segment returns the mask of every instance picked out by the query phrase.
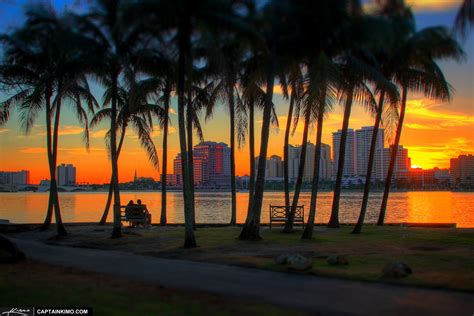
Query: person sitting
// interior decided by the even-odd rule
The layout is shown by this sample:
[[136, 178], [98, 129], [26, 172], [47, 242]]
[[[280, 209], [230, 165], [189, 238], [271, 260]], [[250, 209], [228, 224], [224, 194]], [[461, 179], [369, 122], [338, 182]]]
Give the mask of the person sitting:
[[150, 224], [151, 224], [151, 215], [148, 210], [145, 204], [142, 204], [141, 198], [137, 200], [137, 205], [142, 209], [147, 218], [147, 223]]

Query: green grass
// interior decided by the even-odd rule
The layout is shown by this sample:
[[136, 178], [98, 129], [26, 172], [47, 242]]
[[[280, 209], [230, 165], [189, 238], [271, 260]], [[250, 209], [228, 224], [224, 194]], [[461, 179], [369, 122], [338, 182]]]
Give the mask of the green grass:
[[[313, 268], [308, 273], [323, 276], [382, 282], [386, 282], [474, 291], [474, 229], [434, 228], [413, 228], [393, 226], [380, 226], [367, 225], [359, 236], [350, 234], [352, 227], [343, 226], [339, 229], [329, 229], [325, 227], [316, 227], [313, 240], [301, 240], [301, 230], [297, 230], [294, 234], [283, 234], [278, 227], [272, 229], [262, 228], [261, 234], [264, 240], [256, 242], [241, 241], [237, 239], [241, 227], [218, 227], [198, 228], [196, 232], [198, 249], [183, 249], [184, 227], [154, 227], [150, 229], [124, 229], [124, 237], [120, 239], [110, 239], [110, 228], [99, 229], [95, 226], [87, 232], [83, 229], [73, 230], [68, 237], [55, 243], [84, 247], [121, 250], [146, 255], [170, 258], [221, 263], [279, 271], [285, 271], [285, 267], [274, 264], [274, 258], [283, 252], [299, 253], [313, 258]], [[415, 272], [407, 278], [395, 280], [381, 278], [383, 267], [388, 263], [395, 260], [405, 261]], [[326, 263], [327, 256], [332, 254], [343, 254], [348, 256], [350, 262], [349, 266], [335, 267]]]
[[297, 315], [304, 315], [304, 313], [293, 310], [291, 311], [268, 305], [231, 300], [217, 296], [198, 293], [166, 289], [159, 286], [136, 282], [120, 278], [68, 268], [62, 268], [35, 262], [25, 262], [20, 264], [10, 265], [4, 265], [0, 271], [0, 306], [21, 306], [38, 307], [43, 306], [66, 307], [92, 307], [95, 315], [112, 315], [116, 316], [131, 315], [286, 315], [290, 312]]

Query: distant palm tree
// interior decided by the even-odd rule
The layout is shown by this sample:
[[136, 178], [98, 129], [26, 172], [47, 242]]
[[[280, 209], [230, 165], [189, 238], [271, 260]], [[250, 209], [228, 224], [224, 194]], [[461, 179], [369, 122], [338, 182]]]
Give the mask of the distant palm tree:
[[0, 124], [7, 122], [9, 118], [9, 113], [12, 105], [16, 105], [21, 113], [21, 119], [26, 131], [29, 132], [39, 111], [44, 108], [46, 112], [46, 125], [47, 151], [50, 175], [50, 194], [47, 213], [42, 229], [49, 227], [54, 209], [58, 235], [63, 236], [67, 234], [62, 222], [60, 208], [56, 178], [56, 167], [61, 106], [64, 100], [69, 100], [73, 106], [80, 122], [84, 124], [85, 131], [84, 140], [88, 148], [88, 125], [87, 114], [81, 103], [85, 101], [89, 110], [93, 111], [96, 104], [83, 74], [88, 68], [85, 55], [79, 47], [89, 45], [80, 35], [72, 32], [70, 26], [63, 17], [58, 17], [50, 6], [41, 5], [33, 7], [26, 11], [27, 20], [22, 28], [7, 35], [3, 35], [1, 39], [4, 45], [4, 60], [0, 69], [0, 76], [4, 85], [18, 91], [13, 96], [0, 104]]
[[444, 101], [449, 101], [451, 98], [451, 87], [445, 78], [442, 71], [437, 64], [434, 59], [440, 59], [453, 58], [459, 60], [464, 54], [461, 48], [457, 42], [444, 27], [430, 27], [417, 32], [402, 42], [396, 53], [396, 60], [402, 61], [396, 65], [393, 77], [402, 90], [402, 96], [399, 117], [394, 141], [391, 147], [391, 156], [388, 171], [386, 176], [384, 194], [378, 220], [378, 225], [383, 225], [384, 222], [388, 198], [395, 166], [397, 155], [406, 109], [408, 91], [412, 91], [437, 100]]

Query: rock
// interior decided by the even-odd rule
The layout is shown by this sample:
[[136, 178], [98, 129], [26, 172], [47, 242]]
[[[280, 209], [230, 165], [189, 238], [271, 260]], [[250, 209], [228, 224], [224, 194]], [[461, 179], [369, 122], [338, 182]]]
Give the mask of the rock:
[[384, 277], [397, 278], [401, 278], [406, 277], [411, 274], [412, 274], [412, 270], [408, 265], [403, 262], [398, 261], [394, 261], [389, 263], [384, 267], [382, 272]]
[[1, 235], [0, 236], [0, 264], [3, 263], [15, 263], [17, 262], [25, 259], [25, 255], [24, 254], [16, 245], [16, 244], [9, 239]]
[[287, 263], [288, 257], [292, 256], [291, 255], [291, 254], [284, 253], [286, 254], [281, 254], [277, 256], [274, 260], [276, 264], [278, 264], [282, 265]]
[[311, 259], [306, 257], [299, 254], [295, 254], [288, 257], [287, 258], [288, 269], [293, 270], [300, 271], [304, 271], [308, 270], [312, 268], [312, 261]]
[[348, 265], [349, 263], [347, 256], [343, 255], [331, 255], [327, 257], [327, 263], [331, 265]]

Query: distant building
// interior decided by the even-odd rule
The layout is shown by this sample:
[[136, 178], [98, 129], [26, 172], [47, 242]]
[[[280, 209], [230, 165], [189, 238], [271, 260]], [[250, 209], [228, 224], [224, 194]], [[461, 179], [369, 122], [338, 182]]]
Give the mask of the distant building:
[[[370, 151], [372, 136], [374, 127], [372, 125], [368, 127], [363, 127], [355, 132], [355, 145], [356, 149], [355, 162], [355, 171], [356, 175], [365, 177], [367, 174], [367, 169]], [[376, 151], [384, 148], [384, 129], [380, 128], [378, 131], [376, 142]], [[372, 174], [376, 173], [375, 168], [376, 166], [374, 161]]]
[[[198, 186], [225, 187], [230, 187], [230, 149], [225, 143], [209, 142], [202, 142], [194, 147], [193, 154], [194, 184]], [[176, 186], [182, 186], [181, 157], [179, 153], [174, 160], [174, 174], [176, 177]]]
[[[332, 175], [331, 147], [325, 143], [321, 144], [320, 167], [320, 179], [325, 180], [330, 179]], [[289, 145], [288, 151], [289, 165], [289, 181], [296, 181], [298, 175], [299, 169], [300, 159], [302, 148], [301, 146], [295, 146]], [[308, 182], [312, 181], [314, 173], [316, 146], [308, 141], [306, 153], [305, 164], [303, 175], [303, 181]]]
[[57, 167], [57, 172], [56, 177], [58, 184], [58, 186], [72, 186], [76, 185], [76, 167], [75, 167], [71, 164], [64, 164], [64, 163], [58, 166]]
[[[355, 154], [356, 150], [355, 145], [355, 134], [353, 129], [348, 129], [346, 141], [344, 160], [343, 176], [348, 177], [356, 175], [355, 168]], [[334, 169], [333, 174], [336, 175], [339, 161], [339, 153], [341, 140], [342, 130], [338, 130], [337, 132], [333, 132], [332, 137], [333, 143], [333, 147]]]
[[[381, 148], [377, 149], [375, 159], [375, 179], [381, 181], [385, 181], [386, 179], [389, 167], [393, 145], [389, 148]], [[407, 173], [410, 171], [411, 165], [410, 160], [408, 156], [408, 150], [402, 146], [398, 146], [394, 169], [392, 179], [393, 180], [399, 179], [407, 177]]]
[[26, 170], [23, 170], [19, 171], [15, 171], [11, 172], [7, 171], [0, 171], [0, 185], [23, 185], [30, 184], [30, 171]]
[[[279, 178], [283, 179], [284, 175], [283, 174], [283, 162], [280, 156], [274, 155], [273, 155], [267, 160], [266, 165], [265, 179], [267, 180], [270, 178]], [[259, 157], [255, 157], [254, 160], [255, 168], [254, 172], [256, 177], [258, 170]]]
[[456, 186], [460, 185], [463, 186], [470, 186], [470, 187], [474, 186], [474, 155], [461, 155], [456, 158], [452, 158], [450, 161], [451, 185]]
[[231, 174], [230, 167], [230, 148], [224, 142], [215, 142], [207, 141], [199, 144], [194, 147], [194, 155], [206, 157], [208, 165], [207, 173], [205, 176], [205, 184], [214, 187], [230, 187], [230, 178]]
[[436, 183], [435, 178], [435, 172], [433, 169], [429, 169], [425, 170], [420, 168], [411, 168], [407, 175], [407, 182], [414, 186], [422, 188], [431, 186], [435, 184]]

